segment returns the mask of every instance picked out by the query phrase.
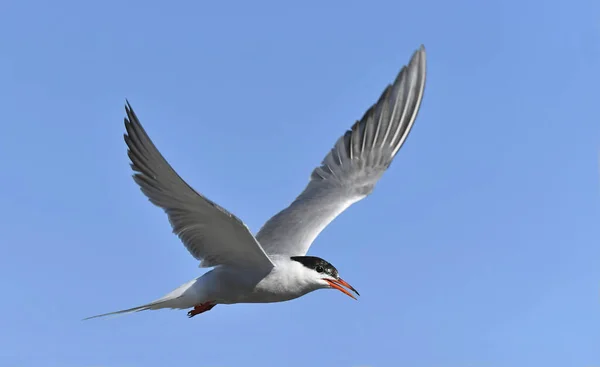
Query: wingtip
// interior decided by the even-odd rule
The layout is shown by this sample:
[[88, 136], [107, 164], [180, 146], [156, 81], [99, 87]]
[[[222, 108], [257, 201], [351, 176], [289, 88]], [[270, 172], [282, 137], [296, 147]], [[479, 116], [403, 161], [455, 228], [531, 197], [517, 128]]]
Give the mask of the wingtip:
[[416, 51], [414, 55], [415, 60], [418, 57], [425, 59], [426, 57], [426, 50], [424, 44], [421, 44], [419, 48]]
[[415, 51], [409, 63], [408, 68], [413, 67], [413, 70], [415, 65], [419, 65], [420, 66], [416, 69], [422, 74], [423, 74], [423, 78], [426, 72], [427, 56], [424, 44], [421, 44], [419, 48]]
[[125, 102], [125, 110], [128, 116], [133, 112], [133, 110], [130, 103], [126, 97]]
[[415, 62], [420, 59], [422, 64], [423, 63], [426, 62], [426, 55], [427, 53], [424, 44], [421, 44], [418, 49], [414, 52], [410, 62], [411, 63]]
[[133, 124], [137, 119], [136, 115], [131, 105], [127, 99], [124, 101], [126, 102], [125, 107], [126, 116], [125, 117], [125, 124]]

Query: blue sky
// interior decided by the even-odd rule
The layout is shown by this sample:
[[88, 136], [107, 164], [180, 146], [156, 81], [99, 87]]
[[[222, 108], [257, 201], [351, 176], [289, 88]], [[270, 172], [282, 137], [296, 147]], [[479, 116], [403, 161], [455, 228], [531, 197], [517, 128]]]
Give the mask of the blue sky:
[[[600, 365], [600, 194], [599, 169], [600, 3], [590, 0], [569, 2], [444, 0], [357, 2], [279, 2], [38, 1], [10, 0], [0, 3], [0, 182], [4, 194], [0, 196], [0, 267], [1, 301], [0, 366], [112, 367], [151, 366], [333, 366], [588, 367]], [[309, 253], [329, 260], [363, 295], [357, 302], [334, 291], [319, 291], [294, 301], [279, 304], [221, 306], [191, 320], [181, 311], [146, 312], [112, 319], [81, 322], [82, 317], [145, 303], [202, 273], [171, 230], [165, 215], [146, 200], [131, 179], [123, 133], [124, 100], [128, 98], [160, 150], [190, 185], [242, 218], [254, 231], [300, 192], [312, 171], [340, 135], [358, 119], [422, 42], [428, 51], [428, 78], [423, 105], [413, 132], [372, 196], [350, 208], [322, 233]]]

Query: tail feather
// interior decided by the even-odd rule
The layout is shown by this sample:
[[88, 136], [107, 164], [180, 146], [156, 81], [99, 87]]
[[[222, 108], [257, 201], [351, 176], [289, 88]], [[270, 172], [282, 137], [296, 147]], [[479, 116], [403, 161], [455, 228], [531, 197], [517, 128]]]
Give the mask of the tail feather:
[[192, 307], [196, 304], [199, 303], [196, 297], [196, 294], [193, 287], [200, 278], [196, 278], [180, 286], [163, 297], [144, 305], [131, 308], [88, 317], [82, 320], [86, 320], [114, 315], [131, 313], [140, 311], [161, 309], [165, 308], [178, 309], [182, 309]]
[[181, 297], [175, 297], [177, 298], [164, 299], [164, 298], [147, 304], [127, 309], [112, 312], [91, 316], [83, 319], [84, 321], [86, 320], [103, 317], [114, 315], [131, 313], [148, 310], [152, 310], [164, 308], [178, 308], [171, 302]]

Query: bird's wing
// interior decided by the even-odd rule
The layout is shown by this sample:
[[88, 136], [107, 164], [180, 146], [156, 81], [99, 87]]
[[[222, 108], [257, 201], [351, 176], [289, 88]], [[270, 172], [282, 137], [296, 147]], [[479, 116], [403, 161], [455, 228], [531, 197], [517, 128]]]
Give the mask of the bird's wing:
[[258, 233], [256, 237], [268, 254], [292, 256], [301, 256], [305, 255], [315, 238], [330, 222], [351, 205], [369, 195], [377, 182], [388, 167], [406, 139], [418, 114], [424, 91], [426, 75], [426, 55], [425, 50], [422, 45], [413, 55], [408, 66], [403, 66], [392, 85], [387, 86], [377, 102], [337, 141], [333, 148], [318, 167], [313, 170], [310, 181], [302, 193], [287, 207], [267, 221]]
[[269, 269], [274, 265], [247, 227], [241, 220], [223, 208], [198, 193], [181, 178], [163, 157], [148, 136], [130, 105], [127, 102], [125, 124], [127, 132], [124, 136], [132, 168], [135, 172], [133, 178], [150, 201], [165, 211], [175, 234], [177, 234], [188, 250], [196, 259], [201, 260], [200, 266], [205, 267], [224, 265]]

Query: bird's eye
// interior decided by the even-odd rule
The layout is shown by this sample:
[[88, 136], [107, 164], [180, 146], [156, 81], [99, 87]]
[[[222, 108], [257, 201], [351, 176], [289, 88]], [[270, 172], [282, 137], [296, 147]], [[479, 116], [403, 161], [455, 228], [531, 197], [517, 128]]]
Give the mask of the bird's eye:
[[324, 272], [324, 268], [321, 266], [317, 266], [315, 270], [319, 273], [323, 273]]

